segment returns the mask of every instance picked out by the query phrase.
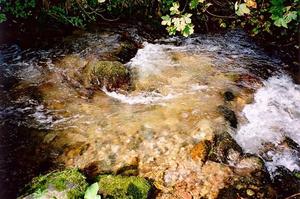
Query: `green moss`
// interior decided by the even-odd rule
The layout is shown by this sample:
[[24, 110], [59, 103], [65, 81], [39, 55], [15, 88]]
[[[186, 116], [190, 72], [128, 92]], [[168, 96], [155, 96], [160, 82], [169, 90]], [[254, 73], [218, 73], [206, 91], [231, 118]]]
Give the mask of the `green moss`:
[[295, 170], [294, 175], [294, 176], [300, 180], [300, 172], [296, 172]]
[[96, 61], [88, 64], [84, 69], [83, 73], [84, 77], [83, 76], [85, 86], [98, 85], [100, 88], [104, 86], [109, 90], [126, 86], [130, 83], [130, 74], [128, 69], [121, 63], [117, 61]]
[[144, 199], [148, 198], [148, 194], [149, 194], [151, 187], [150, 183], [145, 179], [140, 177], [130, 176], [131, 177], [116, 175], [118, 176], [110, 175], [102, 175], [97, 178], [99, 178], [99, 182], [100, 192], [104, 197], [105, 198], [122, 199]]
[[57, 172], [53, 172], [34, 178], [30, 184], [25, 188], [25, 194], [21, 198], [28, 195], [32, 195], [36, 198], [46, 195], [49, 197], [56, 197], [56, 193], [62, 193], [61, 195], [71, 199], [79, 198], [83, 195], [87, 185], [85, 178], [77, 169], [68, 169], [66, 170]]

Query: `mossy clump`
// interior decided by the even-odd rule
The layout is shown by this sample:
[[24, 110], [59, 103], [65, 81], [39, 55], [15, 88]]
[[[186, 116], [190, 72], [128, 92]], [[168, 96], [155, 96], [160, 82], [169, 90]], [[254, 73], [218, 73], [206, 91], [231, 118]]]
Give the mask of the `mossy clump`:
[[151, 189], [151, 184], [145, 179], [140, 177], [132, 176], [110, 175], [102, 175], [98, 177], [99, 186], [100, 188], [99, 192], [105, 197], [103, 198], [122, 199], [147, 199]]
[[24, 190], [24, 194], [20, 198], [37, 198], [41, 197], [46, 198], [58, 198], [62, 199], [64, 198], [69, 199], [73, 199], [80, 198], [83, 196], [87, 186], [87, 182], [85, 181], [85, 177], [76, 169], [67, 169], [63, 171], [53, 172], [34, 178], [31, 183], [26, 186]]
[[83, 82], [85, 86], [90, 87], [94, 85], [96, 85], [101, 88], [104, 87], [108, 90], [114, 90], [118, 88], [127, 89], [130, 83], [130, 71], [121, 63], [117, 61], [92, 61], [84, 68], [83, 73]]

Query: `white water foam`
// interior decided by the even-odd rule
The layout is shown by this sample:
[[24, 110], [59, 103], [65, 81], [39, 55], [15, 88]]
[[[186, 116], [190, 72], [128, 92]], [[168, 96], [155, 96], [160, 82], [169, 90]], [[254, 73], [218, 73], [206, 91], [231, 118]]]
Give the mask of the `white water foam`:
[[178, 47], [170, 45], [152, 44], [146, 42], [145, 44], [144, 42], [144, 48], [138, 50], [138, 51], [135, 57], [131, 59], [129, 63], [127, 65], [132, 68], [137, 70], [140, 78], [141, 77], [147, 77], [148, 75], [155, 74], [153, 75], [158, 74], [164, 69], [167, 67], [174, 67], [178, 65], [173, 61], [171, 56], [167, 53], [173, 51], [181, 51], [185, 50], [185, 47]]
[[[275, 149], [284, 141], [285, 137], [289, 137], [298, 144], [300, 144], [300, 85], [297, 85], [292, 82], [291, 78], [285, 75], [273, 77], [264, 82], [264, 87], [260, 88], [255, 95], [255, 103], [246, 106], [243, 111], [243, 115], [247, 118], [248, 123], [240, 127], [236, 135], [234, 136], [239, 145], [243, 148], [245, 152], [261, 154], [262, 150], [269, 159], [265, 161], [269, 171], [275, 170], [277, 166], [283, 166], [292, 171], [295, 170], [300, 170], [299, 157], [296, 153], [296, 151], [291, 149], [279, 150], [279, 151]], [[271, 146], [274, 149], [266, 148]]]
[[102, 90], [109, 96], [115, 99], [121, 101], [119, 102], [126, 103], [131, 105], [138, 104], [157, 104], [163, 102], [167, 100], [173, 99], [176, 96], [172, 94], [169, 94], [165, 96], [159, 93], [155, 92], [142, 92], [136, 95], [126, 95], [116, 92], [110, 92], [103, 88]]

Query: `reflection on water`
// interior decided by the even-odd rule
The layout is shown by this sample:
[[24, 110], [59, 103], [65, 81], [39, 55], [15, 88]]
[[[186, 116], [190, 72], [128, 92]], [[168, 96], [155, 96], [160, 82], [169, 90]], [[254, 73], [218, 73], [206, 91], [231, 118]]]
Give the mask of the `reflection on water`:
[[[102, 34], [88, 33], [79, 36], [67, 38], [63, 44], [50, 50], [21, 50], [16, 46], [4, 46], [1, 50], [1, 93], [0, 118], [1, 126], [19, 129], [17, 139], [24, 135], [20, 132], [23, 128], [30, 129], [25, 132], [37, 141], [27, 150], [25, 145], [23, 156], [27, 156], [32, 152], [32, 158], [23, 158], [28, 164], [26, 168], [35, 165], [35, 172], [39, 172], [48, 160], [55, 165], [85, 168], [92, 163], [99, 165], [102, 171], [114, 171], [123, 166], [138, 161], [139, 175], [153, 179], [164, 191], [159, 197], [168, 198], [171, 187], [193, 173], [195, 179], [205, 184], [198, 190], [201, 196], [214, 197], [218, 190], [224, 186], [221, 182], [213, 187], [204, 173], [213, 167], [220, 172], [220, 179], [227, 178], [231, 175], [228, 170], [211, 163], [201, 169], [201, 162], [191, 159], [190, 151], [200, 140], [211, 140], [215, 132], [227, 131], [228, 126], [216, 108], [224, 103], [237, 113], [241, 111], [246, 103], [251, 101], [253, 90], [260, 86], [261, 79], [271, 76], [280, 62], [272, 59], [262, 53], [256, 46], [244, 39], [245, 35], [236, 32], [221, 36], [200, 36], [184, 40], [176, 38], [157, 42], [166, 44], [154, 44], [146, 43], [126, 65], [134, 74], [133, 89], [128, 91], [119, 90], [110, 92], [103, 88], [92, 90], [82, 85], [82, 70], [88, 62], [95, 59], [106, 60], [119, 60], [115, 56], [123, 46], [120, 34], [107, 32]], [[239, 129], [236, 139], [244, 149], [255, 153], [261, 146], [252, 146], [256, 149], [252, 150], [245, 144], [248, 138], [241, 136], [248, 124]], [[224, 102], [223, 94], [226, 90], [232, 92], [237, 96], [232, 102]], [[15, 177], [25, 175], [32, 177], [19, 169]], [[249, 122], [248, 126], [253, 124], [247, 113], [248, 105], [244, 111]], [[174, 40], [181, 41], [180, 47], [173, 45]], [[12, 130], [7, 130], [3, 135], [14, 134]], [[2, 150], [2, 154], [15, 153], [8, 150]], [[253, 130], [255, 136], [259, 135], [259, 130]], [[8, 168], [0, 170], [7, 174]], [[255, 128], [267, 128], [263, 125]], [[238, 119], [243, 120], [242, 115]]]

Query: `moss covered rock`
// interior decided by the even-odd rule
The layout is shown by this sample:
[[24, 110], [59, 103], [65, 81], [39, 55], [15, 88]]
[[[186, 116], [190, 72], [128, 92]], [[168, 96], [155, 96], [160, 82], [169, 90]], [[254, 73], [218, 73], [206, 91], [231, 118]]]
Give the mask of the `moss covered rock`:
[[145, 179], [140, 177], [132, 176], [110, 175], [102, 175], [98, 177], [99, 187], [99, 191], [104, 198], [123, 199], [147, 199], [151, 189], [151, 184]]
[[92, 61], [84, 68], [83, 73], [83, 82], [86, 87], [91, 87], [94, 85], [96, 85], [101, 88], [104, 87], [108, 90], [113, 90], [118, 88], [122, 88], [124, 89], [128, 88], [128, 87], [130, 83], [130, 73], [128, 69], [121, 63], [117, 61]]
[[87, 186], [87, 181], [86, 183], [85, 178], [77, 169], [67, 169], [67, 170], [56, 172], [52, 172], [48, 174], [34, 178], [31, 183], [27, 185], [22, 196], [18, 197], [21, 199], [50, 198], [69, 199], [73, 199], [80, 198], [83, 196]]

